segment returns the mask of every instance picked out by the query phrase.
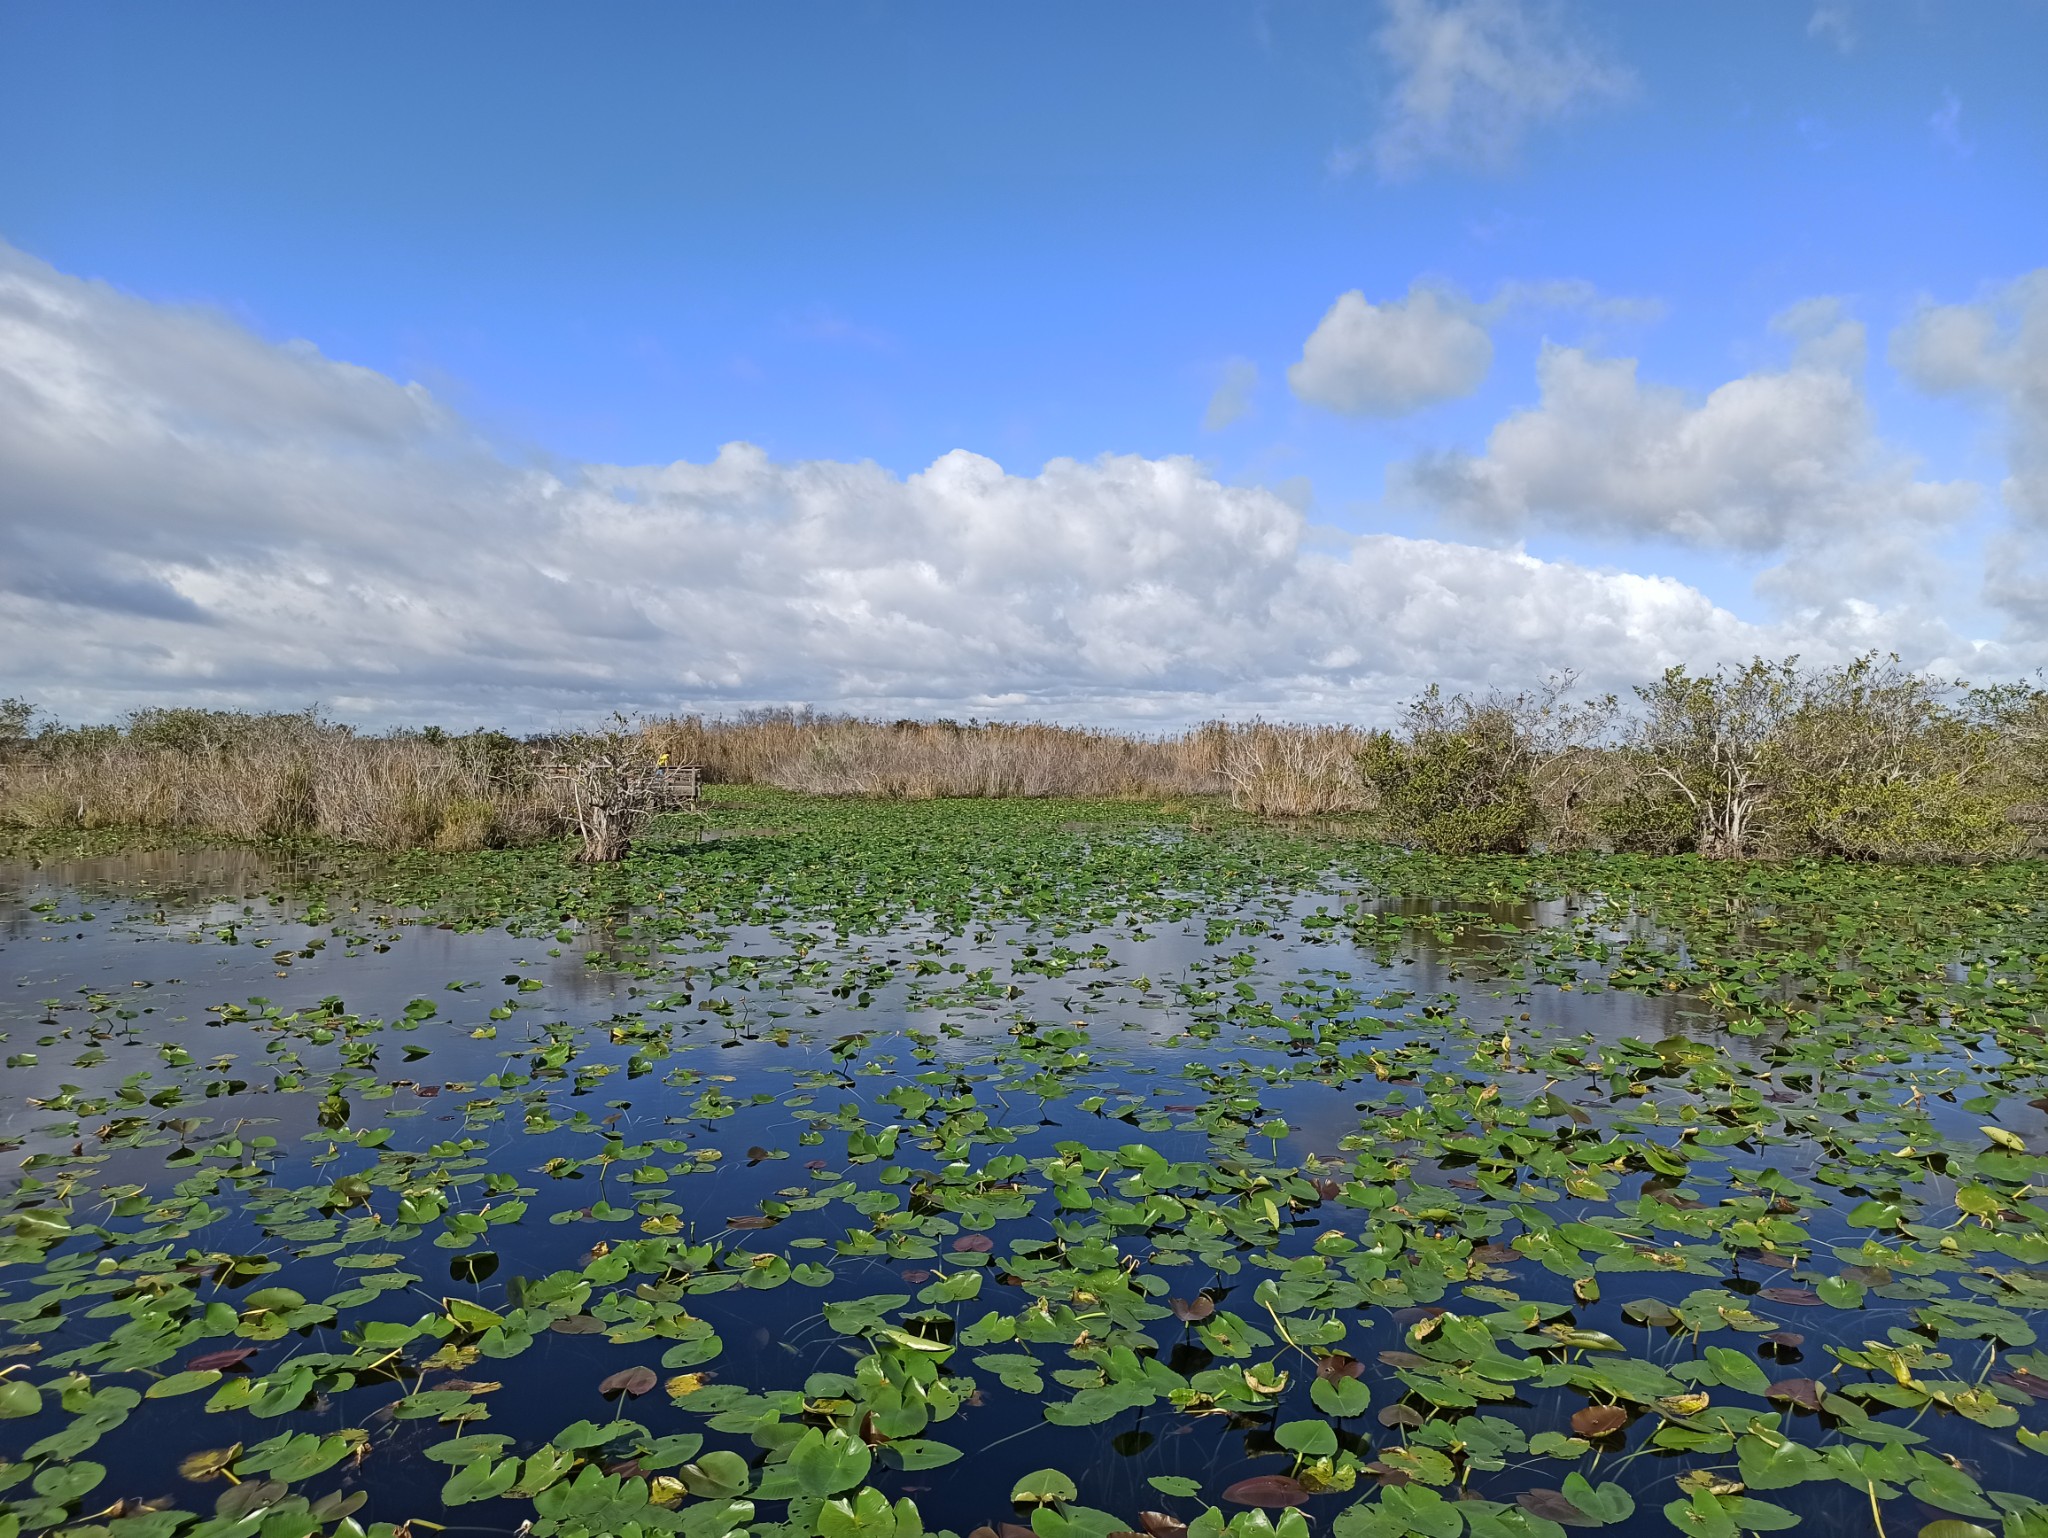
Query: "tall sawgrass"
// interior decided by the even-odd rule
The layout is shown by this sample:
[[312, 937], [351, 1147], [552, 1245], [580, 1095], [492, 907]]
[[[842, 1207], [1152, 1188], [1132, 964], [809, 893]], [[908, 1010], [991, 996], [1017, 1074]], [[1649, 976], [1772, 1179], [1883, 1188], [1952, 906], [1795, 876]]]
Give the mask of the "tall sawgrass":
[[[571, 739], [519, 741], [490, 731], [459, 736], [433, 731], [369, 735], [312, 715], [169, 709], [139, 712], [117, 727], [51, 728], [0, 743], [0, 825], [42, 829], [134, 827], [252, 840], [311, 836], [376, 848], [473, 849], [556, 838], [574, 829], [573, 809], [545, 766]], [[1055, 725], [876, 720], [778, 709], [720, 719], [692, 716], [642, 721], [635, 729], [649, 753], [666, 752], [672, 764], [698, 764], [709, 783], [770, 785], [807, 794], [908, 799], [971, 797], [1222, 798], [1250, 813], [1293, 816], [1362, 811], [1374, 801], [1356, 766], [1366, 737], [1351, 728], [1211, 723], [1188, 731], [1151, 736]]]
[[781, 710], [750, 712], [727, 720], [690, 716], [647, 722], [642, 728], [674, 762], [698, 764], [711, 782], [768, 784], [803, 793], [913, 799], [952, 797], [1154, 798], [1225, 795], [1238, 807], [1263, 814], [1303, 815], [1362, 810], [1371, 800], [1355, 768], [1365, 737], [1351, 728], [1211, 723], [1186, 732], [1149, 736], [1055, 725], [871, 719]]
[[47, 731], [15, 746], [0, 761], [0, 824], [31, 828], [131, 827], [200, 833], [249, 840], [310, 836], [384, 849], [426, 846], [463, 851], [558, 836], [566, 824], [527, 747], [497, 733], [456, 737], [432, 732], [368, 736], [308, 714], [253, 714], [190, 710], [156, 710], [136, 714], [122, 727]]
[[610, 733], [518, 741], [497, 732], [364, 734], [314, 716], [185, 710], [142, 711], [117, 727], [27, 730], [32, 714], [23, 702], [0, 700], [0, 824], [34, 827], [140, 826], [252, 839], [310, 835], [376, 847], [467, 849], [561, 837], [579, 825], [572, 788], [581, 784], [587, 824], [597, 775], [620, 816], [639, 815], [628, 780], [650, 774], [657, 755], [700, 768], [705, 782], [770, 785], [806, 794], [907, 799], [982, 797], [1215, 798], [1251, 814], [1296, 817], [1359, 813], [1378, 835], [1447, 853], [1582, 849], [1905, 860], [1982, 859], [2048, 852], [2048, 692], [2029, 684], [1974, 690], [1914, 673], [1875, 655], [1823, 668], [1763, 660], [1698, 675], [1676, 667], [1626, 703], [1612, 696], [1573, 701], [1567, 675], [1534, 690], [1474, 698], [1425, 690], [1391, 729], [1223, 721], [1152, 735], [1035, 723], [881, 720], [789, 710], [623, 721]]
[[[134, 827], [253, 840], [311, 836], [376, 848], [473, 849], [556, 838], [574, 830], [573, 809], [545, 766], [571, 739], [519, 741], [491, 731], [459, 736], [433, 731], [368, 735], [315, 715], [166, 709], [136, 713], [119, 726], [49, 729], [0, 742], [0, 825], [41, 829]], [[778, 709], [719, 719], [691, 716], [643, 721], [635, 728], [649, 753], [666, 752], [672, 764], [698, 764], [709, 783], [762, 784], [810, 794], [908, 799], [951, 797], [1220, 798], [1259, 815], [1309, 815], [1362, 810], [1372, 799], [1355, 766], [1365, 737], [1350, 728], [1211, 723], [1189, 731], [1152, 736], [1053, 725], [879, 720]]]

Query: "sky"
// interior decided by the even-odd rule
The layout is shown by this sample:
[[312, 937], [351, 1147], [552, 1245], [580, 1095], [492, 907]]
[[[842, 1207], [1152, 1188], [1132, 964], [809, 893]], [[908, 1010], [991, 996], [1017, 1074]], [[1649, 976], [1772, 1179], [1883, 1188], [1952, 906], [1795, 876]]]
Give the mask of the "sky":
[[1383, 722], [1420, 688], [1521, 689], [1563, 670], [1597, 692], [1761, 654], [1833, 663], [1874, 649], [1949, 678], [2020, 679], [2048, 662], [2048, 0], [1394, 0], [997, 5], [118, 4], [0, 0], [0, 689], [76, 721], [162, 704], [319, 709], [367, 725], [562, 727], [620, 711], [732, 711], [754, 705], [1169, 728], [1218, 716]]

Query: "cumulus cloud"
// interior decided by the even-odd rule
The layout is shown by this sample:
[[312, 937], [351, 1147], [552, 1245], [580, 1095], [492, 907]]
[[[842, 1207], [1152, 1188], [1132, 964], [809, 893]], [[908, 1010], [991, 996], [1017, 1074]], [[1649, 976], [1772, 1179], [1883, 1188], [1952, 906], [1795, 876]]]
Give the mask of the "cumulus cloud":
[[2037, 642], [2048, 641], [2048, 555], [2041, 536], [2048, 530], [2048, 268], [2040, 268], [1970, 303], [1923, 306], [1891, 337], [1891, 360], [1910, 380], [1927, 393], [1974, 399], [1991, 405], [2003, 417], [2007, 466], [2000, 496], [2012, 523], [1987, 545], [1985, 600], [2012, 618], [2017, 634]]
[[1912, 382], [1929, 393], [1976, 397], [1996, 404], [2003, 412], [2007, 431], [2009, 476], [2002, 488], [2003, 499], [2014, 515], [2035, 528], [2048, 528], [2048, 268], [2040, 268], [1972, 303], [1922, 306], [1891, 338], [1892, 361]]
[[1358, 289], [1340, 295], [1305, 342], [1301, 359], [1287, 371], [1290, 385], [1297, 398], [1344, 414], [1392, 416], [1472, 393], [1483, 381], [1492, 364], [1493, 344], [1472, 305], [1453, 291], [1417, 285], [1402, 299], [1375, 306]]
[[[1398, 179], [1435, 162], [1492, 169], [1510, 162], [1529, 129], [1584, 108], [1627, 98], [1636, 89], [1633, 73], [1569, 30], [1556, 7], [1517, 0], [1386, 0], [1384, 21], [1376, 40], [1394, 78], [1370, 153], [1381, 174]], [[1332, 166], [1340, 170], [1362, 158], [1354, 155]]]
[[26, 694], [76, 719], [148, 703], [322, 704], [357, 720], [543, 725], [627, 710], [806, 701], [837, 708], [1170, 722], [1253, 712], [1374, 720], [1428, 679], [1478, 688], [1575, 666], [1597, 687], [1622, 686], [1667, 664], [1790, 650], [1832, 656], [1885, 640], [1898, 623], [1868, 606], [1795, 629], [1749, 625], [1684, 583], [1447, 541], [1315, 531], [1280, 494], [1223, 484], [1191, 458], [1057, 460], [1028, 476], [959, 450], [906, 477], [869, 463], [781, 462], [739, 443], [707, 462], [625, 466], [518, 461], [495, 449], [426, 392], [296, 345], [274, 345], [212, 313], [151, 305], [0, 248], [0, 693]]
[[1729, 380], [1702, 399], [1640, 379], [1637, 362], [1547, 343], [1538, 362], [1539, 403], [1497, 424], [1482, 455], [1446, 452], [1420, 457], [1399, 472], [1406, 486], [1460, 524], [1509, 539], [1532, 527], [1671, 541], [1702, 548], [1795, 558], [1765, 586], [1831, 598], [1919, 585], [1932, 568], [1919, 551], [1927, 538], [1970, 511], [1979, 494], [1974, 484], [1918, 480], [1913, 463], [1876, 437], [1857, 375], [1865, 352], [1864, 330], [1831, 299], [1793, 306], [1774, 325], [1794, 345], [1791, 366]]
[[1259, 370], [1253, 361], [1243, 358], [1232, 358], [1225, 363], [1218, 383], [1206, 408], [1202, 425], [1205, 431], [1219, 431], [1242, 419], [1251, 409], [1251, 395], [1258, 382]]
[[[1300, 400], [1348, 415], [1398, 416], [1438, 402], [1470, 395], [1484, 382], [1494, 358], [1490, 326], [1534, 312], [1574, 311], [1598, 321], [1638, 326], [1660, 318], [1664, 308], [1657, 300], [1605, 294], [1585, 280], [1516, 280], [1503, 283], [1481, 304], [1444, 282], [1417, 281], [1404, 298], [1375, 305], [1359, 289], [1340, 295], [1306, 340], [1301, 359], [1288, 370], [1291, 389]], [[1238, 400], [1227, 380], [1210, 409], [1214, 418], [1220, 402]]]

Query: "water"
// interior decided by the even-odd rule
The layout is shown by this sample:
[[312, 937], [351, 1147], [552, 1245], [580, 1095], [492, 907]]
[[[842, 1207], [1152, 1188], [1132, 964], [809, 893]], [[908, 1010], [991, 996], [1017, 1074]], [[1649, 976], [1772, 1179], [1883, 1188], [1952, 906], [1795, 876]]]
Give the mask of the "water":
[[[1519, 1299], [1617, 1345], [1554, 1361], [1623, 1357], [1672, 1369], [1731, 1346], [1776, 1380], [1838, 1372], [1823, 1343], [1936, 1342], [1888, 1276], [1857, 1310], [1821, 1306], [1809, 1292], [1867, 1232], [1846, 1214], [1886, 1188], [1833, 1151], [1859, 1109], [1875, 1132], [1907, 1104], [1941, 1135], [1966, 1136], [1993, 1112], [1938, 1098], [1949, 1076], [1989, 1071], [1959, 1052], [1769, 1079], [1777, 1031], [1733, 1036], [1695, 992], [1614, 989], [1587, 965], [1540, 982], [1501, 974], [1540, 936], [1573, 932], [1618, 945], [1633, 931], [1575, 900], [1478, 903], [1375, 896], [1339, 875], [1306, 892], [1253, 891], [1173, 923], [908, 919], [863, 936], [801, 912], [769, 924], [662, 924], [659, 910], [539, 934], [456, 928], [391, 901], [269, 896], [297, 876], [253, 851], [181, 851], [0, 865], [0, 1136], [17, 1171], [13, 1211], [69, 1206], [74, 1233], [40, 1261], [21, 1243], [0, 1271], [11, 1376], [43, 1385], [41, 1413], [0, 1423], [0, 1449], [15, 1459], [68, 1423], [55, 1398], [69, 1352], [99, 1388], [148, 1384], [226, 1349], [254, 1348], [214, 1383], [134, 1406], [86, 1447], [29, 1459], [43, 1468], [88, 1457], [106, 1476], [65, 1507], [18, 1478], [6, 1492], [33, 1531], [151, 1502], [201, 1514], [302, 1493], [323, 1523], [419, 1520], [510, 1533], [538, 1509], [517, 1496], [444, 1507], [453, 1438], [504, 1437], [500, 1456], [531, 1456], [572, 1421], [638, 1421], [652, 1440], [695, 1433], [763, 1468], [827, 1413], [761, 1399], [856, 1370], [876, 1337], [834, 1328], [828, 1306], [881, 1295], [912, 1335], [956, 1344], [946, 1369], [975, 1379], [956, 1412], [895, 1440], [957, 1447], [957, 1462], [898, 1469], [881, 1441], [869, 1480], [941, 1530], [1029, 1520], [1006, 1496], [1032, 1470], [1063, 1471], [1086, 1508], [1181, 1517], [1240, 1480], [1292, 1471], [1275, 1430], [1321, 1419], [1308, 1397], [1317, 1357], [1339, 1349], [1362, 1361], [1373, 1410], [1335, 1423], [1356, 1488], [1306, 1499], [1319, 1526], [1383, 1484], [1509, 1504], [1468, 1509], [1473, 1532], [1546, 1532], [1547, 1500], [1574, 1471], [1635, 1493], [1628, 1530], [1658, 1531], [1687, 1470], [1735, 1470], [1733, 1438], [1649, 1449], [1657, 1427], [1689, 1424], [1636, 1403], [1623, 1436], [1553, 1456], [1460, 1445], [1372, 1414], [1418, 1400], [1396, 1374], [1435, 1312], [1488, 1313]], [[1391, 1220], [1406, 1237], [1371, 1299], [1282, 1317], [1338, 1319], [1342, 1336], [1232, 1356], [1196, 1324], [1105, 1317], [1078, 1276], [1143, 1276], [1150, 1306], [1198, 1297], [1274, 1336], [1256, 1291], [1334, 1231], [1355, 1244]], [[957, 1344], [983, 1316], [1015, 1317], [1037, 1294], [1106, 1346], [1145, 1334], [1181, 1384], [1275, 1360], [1286, 1389], [1200, 1412], [1156, 1396], [1091, 1425], [1051, 1424], [1043, 1406], [1087, 1391], [1099, 1352], [1068, 1338]], [[1274, 1193], [1269, 1238], [1187, 1239], [1177, 1222], [1132, 1223], [1133, 1165], [1048, 1181], [1042, 1163], [1020, 1165], [1035, 1199], [947, 1181], [946, 1170], [1140, 1145], [1244, 1184], [1205, 1195], [1251, 1225]], [[1815, 1134], [1728, 1144], [1689, 1166], [1600, 1168], [1595, 1136], [1674, 1146], [1701, 1122], [1646, 1113], [1755, 1092], [1778, 1096]], [[1645, 1258], [1589, 1287], [1511, 1247], [1437, 1263], [1412, 1248], [1440, 1234], [1503, 1247], [1544, 1220], [1602, 1222]], [[1963, 1414], [1868, 1405], [1994, 1490], [2040, 1492], [2035, 1453]], [[1783, 1179], [1803, 1187], [1796, 1255], [1653, 1227], [1633, 1204], [1650, 1194], [1675, 1221]], [[373, 1371], [339, 1368], [371, 1323], [449, 1318], [451, 1298], [492, 1311], [555, 1309], [516, 1355], [478, 1355], [475, 1333], [408, 1341]], [[350, 1437], [345, 1457], [278, 1486], [181, 1476], [188, 1456], [289, 1433]], [[1759, 1353], [1759, 1329], [1693, 1335], [1630, 1323], [1624, 1302], [1679, 1302], [1706, 1289], [1807, 1340]], [[1519, 1378], [1449, 1427], [1492, 1416], [1521, 1436], [1565, 1430], [1587, 1389]], [[108, 1361], [106, 1343], [153, 1290], [190, 1289], [175, 1351]], [[1708, 1386], [1796, 1443], [1869, 1449], [1841, 1420]], [[652, 1238], [742, 1251], [741, 1259], [603, 1278], [606, 1253]], [[1808, 1518], [1867, 1522], [1870, 1495], [1839, 1478], [1754, 1493]], [[1959, 1513], [1969, 1493], [1937, 1503], [1900, 1468], [1886, 1494], [1892, 1534]], [[235, 1378], [275, 1381], [296, 1361], [316, 1364], [303, 1395], [249, 1408], [206, 1409]], [[1503, 1175], [1487, 1105], [1524, 1110], [1552, 1096], [1559, 1106]], [[633, 1367], [704, 1376], [694, 1393], [606, 1397], [604, 1380]], [[244, 1300], [283, 1287], [334, 1316], [274, 1330]], [[1999, 1365], [1988, 1341], [1941, 1338], [1955, 1364], [1917, 1377], [1973, 1382]], [[1339, 1196], [1362, 1168], [1397, 1171], [1404, 1212]], [[590, 1460], [629, 1481], [664, 1471], [624, 1435]], [[1008, 1388], [976, 1356], [1038, 1357], [1039, 1388]], [[672, 1334], [678, 1306], [723, 1344], [699, 1364]], [[1611, 1073], [1661, 1043], [1680, 1049], [1621, 1095]], [[2040, 1112], [2006, 1096], [1998, 1120], [2026, 1140], [2041, 1135]], [[601, 1279], [576, 1307], [544, 1280], [596, 1267]], [[974, 1299], [912, 1301], [948, 1278], [980, 1277]], [[230, 1330], [188, 1327], [216, 1302], [240, 1311]], [[1286, 1196], [1291, 1171], [1325, 1172], [1322, 1194]], [[633, 1298], [670, 1312], [635, 1339]], [[2010, 1256], [1985, 1255], [1989, 1275], [2035, 1276]], [[1931, 1202], [1951, 1208], [1960, 1183], [1935, 1174]], [[2024, 1389], [2009, 1390], [2026, 1426], [2041, 1423]], [[473, 1233], [448, 1228], [449, 1212], [482, 1214]], [[762, 1498], [757, 1528], [791, 1509]]]

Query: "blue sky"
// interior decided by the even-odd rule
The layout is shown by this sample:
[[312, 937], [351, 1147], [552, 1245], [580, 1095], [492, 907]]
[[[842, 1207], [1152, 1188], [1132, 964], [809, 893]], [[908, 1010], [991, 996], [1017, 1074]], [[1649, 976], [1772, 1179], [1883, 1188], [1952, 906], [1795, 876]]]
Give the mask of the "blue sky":
[[[1680, 583], [1714, 611], [1589, 650], [1564, 611], [1481, 656], [1466, 642], [1360, 662], [1356, 637], [1305, 635], [1240, 676], [1143, 628], [1188, 622], [1218, 595], [1143, 563], [1047, 577], [1063, 633], [988, 637], [980, 670], [934, 680], [924, 651], [951, 609], [889, 611], [926, 639], [894, 656], [876, 631], [679, 665], [690, 627], [651, 600], [611, 593], [660, 634], [611, 674], [568, 659], [487, 673], [490, 708], [530, 715], [581, 709], [592, 690], [647, 705], [780, 700], [1146, 718], [1252, 706], [1309, 714], [1370, 714], [1428, 671], [1472, 687], [1572, 664], [1622, 681], [1687, 649], [1897, 647], [1916, 662], [2014, 673], [2048, 660], [2036, 587], [1990, 577], [2030, 569], [2044, 531], [2023, 484], [2044, 414], [2031, 274], [2048, 262], [2048, 5], [2038, 0], [1610, 5], [1411, 0], [1329, 6], [151, 6], [0, 3], [0, 236], [36, 291], [114, 307], [89, 329], [96, 378], [119, 375], [144, 312], [191, 320], [217, 342], [356, 367], [433, 399], [446, 462], [479, 453], [458, 545], [489, 526], [497, 475], [607, 488], [629, 507], [681, 496], [672, 558], [686, 587], [691, 519], [759, 520], [763, 549], [795, 540], [792, 580], [845, 623], [865, 571], [900, 570], [912, 551], [811, 570], [784, 482], [797, 467], [874, 462], [901, 484], [960, 449], [1022, 477], [1045, 539], [1073, 512], [1037, 479], [1049, 461], [1192, 456], [1220, 499], [1217, 527], [1118, 502], [1126, 556], [1156, 519], [1225, 564], [1244, 559], [1225, 526], [1299, 516], [1288, 559], [1360, 560], [1354, 538], [1392, 536]], [[262, 635], [209, 607], [236, 550], [263, 544], [263, 572], [339, 558], [315, 520], [391, 517], [388, 496], [286, 509], [197, 382], [184, 400], [173, 370], [151, 412], [180, 416], [251, 505], [230, 533], [175, 501], [98, 534], [128, 593], [155, 582], [190, 612], [143, 647], [109, 640], [87, 661], [40, 653], [0, 687], [104, 711], [182, 690], [233, 701], [319, 695], [392, 720], [460, 704], [463, 651], [495, 644], [477, 624], [416, 642], [416, 657], [264, 668]], [[27, 571], [0, 623], [106, 622], [50, 544], [85, 476], [40, 460], [0, 497]], [[1813, 410], [1819, 462], [1740, 463], [1749, 430], [1687, 419], [1719, 389], [1757, 378], [1767, 421]], [[625, 485], [591, 466], [707, 465], [728, 442], [756, 445], [782, 479], [773, 495]], [[1634, 431], [1638, 480], [1690, 453], [1685, 488], [1578, 485], [1559, 461]], [[1572, 361], [1636, 360], [1628, 401], [1559, 405]], [[1333, 304], [1356, 290], [1364, 321], [1328, 346], [1322, 387], [1288, 375]], [[1901, 364], [1913, 327], [1983, 320], [1970, 359]], [[1415, 618], [1412, 585], [1338, 603], [1349, 628]], [[1166, 586], [1176, 601], [1105, 632], [1073, 617]], [[619, 588], [615, 573], [568, 571], [509, 513], [547, 580]], [[18, 388], [48, 394], [47, 351], [16, 343]], [[1500, 424], [1548, 403], [1519, 450], [1488, 448]], [[1492, 612], [1478, 576], [1458, 593], [1473, 626]], [[1890, 539], [1891, 572], [1841, 573]], [[845, 507], [827, 542], [857, 540], [865, 513]], [[1372, 545], [1374, 563], [1420, 562], [1419, 546]], [[349, 456], [423, 452], [407, 434]], [[999, 582], [986, 548], [950, 556]], [[1805, 344], [1774, 319], [1804, 301]], [[328, 441], [304, 469], [334, 479]]]

